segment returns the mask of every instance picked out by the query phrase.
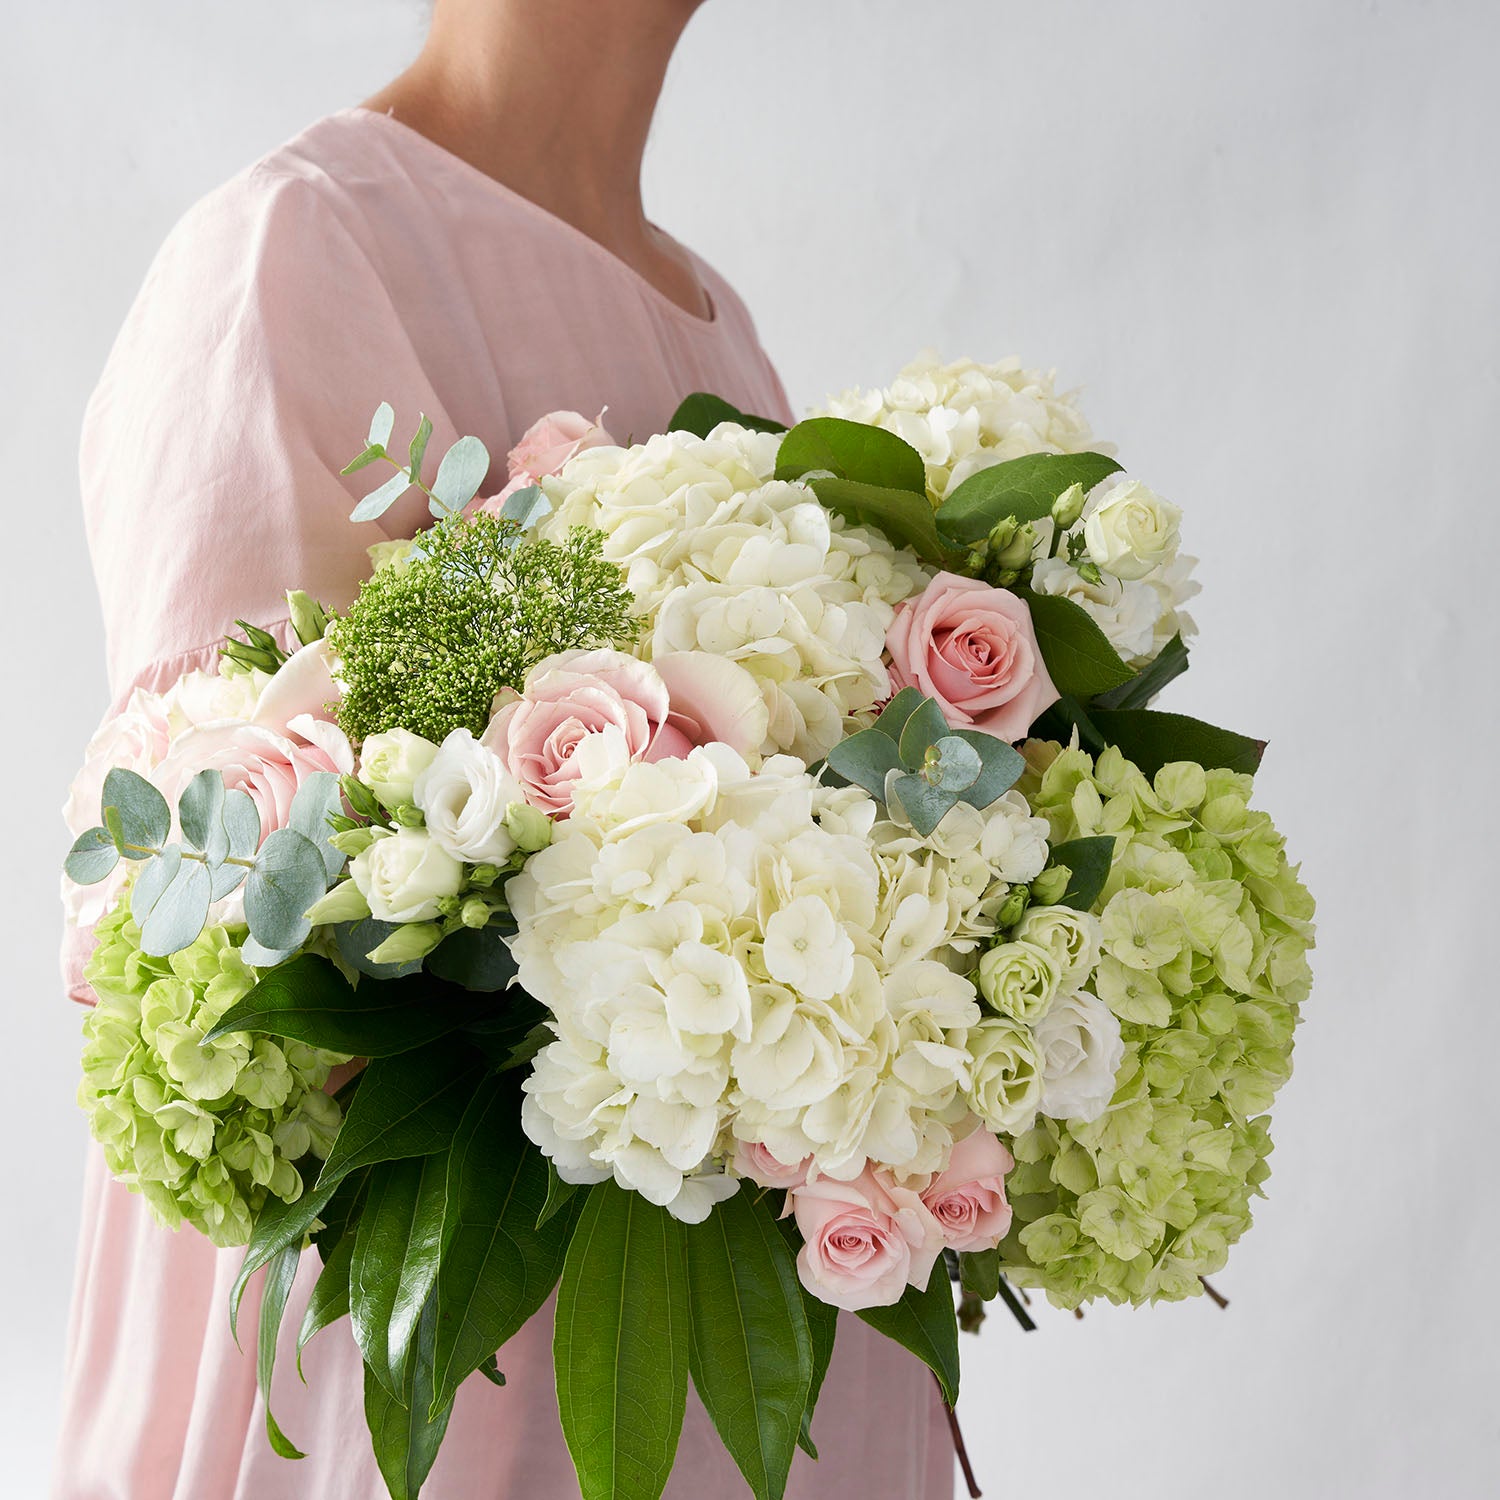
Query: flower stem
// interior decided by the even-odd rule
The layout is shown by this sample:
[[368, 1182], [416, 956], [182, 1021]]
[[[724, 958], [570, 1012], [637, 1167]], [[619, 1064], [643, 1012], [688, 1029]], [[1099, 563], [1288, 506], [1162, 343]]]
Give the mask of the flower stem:
[[937, 1384], [941, 1403], [945, 1413], [957, 1458], [964, 1476], [970, 1500], [981, 1500], [982, 1492], [979, 1487], [967, 1452], [956, 1412], [943, 1395], [941, 1383], [934, 1374], [934, 1380]]

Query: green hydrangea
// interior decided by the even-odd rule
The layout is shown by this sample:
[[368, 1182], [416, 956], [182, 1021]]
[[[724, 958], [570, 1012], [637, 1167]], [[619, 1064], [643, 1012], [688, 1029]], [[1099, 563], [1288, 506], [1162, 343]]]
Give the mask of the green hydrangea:
[[296, 1163], [306, 1156], [325, 1158], [341, 1120], [338, 1104], [323, 1090], [332, 1066], [346, 1059], [293, 1042], [236, 1032], [207, 1044], [202, 1039], [229, 1007], [249, 991], [258, 977], [241, 953], [245, 928], [210, 924], [192, 945], [164, 959], [140, 950], [140, 933], [124, 902], [99, 923], [97, 947], [85, 974], [99, 999], [84, 1021], [83, 1077], [78, 1097], [113, 1175], [144, 1196], [158, 1219], [173, 1229], [187, 1221], [219, 1246], [244, 1244], [268, 1196], [294, 1202], [303, 1189]]
[[1057, 843], [1102, 833], [1117, 836], [1111, 873], [1098, 901], [1103, 948], [1092, 986], [1120, 1020], [1126, 1048], [1109, 1111], [1091, 1124], [1040, 1119], [1013, 1142], [1017, 1165], [1008, 1183], [1016, 1218], [1002, 1250], [1007, 1275], [1069, 1309], [1100, 1295], [1121, 1304], [1199, 1295], [1200, 1277], [1222, 1268], [1231, 1246], [1251, 1224], [1250, 1201], [1267, 1178], [1271, 1143], [1266, 1112], [1290, 1071], [1294, 1027], [1310, 986], [1313, 902], [1285, 855], [1282, 839], [1265, 813], [1250, 808], [1252, 777], [1189, 763], [1170, 763], [1150, 779], [1113, 747], [1094, 759], [1081, 750], [1034, 742], [1021, 788]]

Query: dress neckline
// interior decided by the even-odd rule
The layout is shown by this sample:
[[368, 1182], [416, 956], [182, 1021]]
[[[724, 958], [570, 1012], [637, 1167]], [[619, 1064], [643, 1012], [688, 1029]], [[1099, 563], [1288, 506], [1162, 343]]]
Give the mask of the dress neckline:
[[696, 314], [670, 297], [633, 266], [578, 227], [545, 208], [394, 116], [365, 106], [352, 106], [335, 116], [357, 123], [373, 120], [424, 153], [456, 176], [461, 176], [500, 199], [519, 207], [556, 232], [575, 242], [631, 280], [639, 290], [668, 315], [701, 332], [715, 331], [723, 324], [719, 304], [707, 283], [704, 264], [697, 255], [653, 223], [651, 227], [670, 240], [686, 256], [697, 275], [699, 288], [710, 312], [706, 315]]

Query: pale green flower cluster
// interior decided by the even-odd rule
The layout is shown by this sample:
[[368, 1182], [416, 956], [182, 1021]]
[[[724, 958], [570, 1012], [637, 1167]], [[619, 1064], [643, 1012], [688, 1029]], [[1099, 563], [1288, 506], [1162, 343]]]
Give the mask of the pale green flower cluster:
[[98, 945], [85, 974], [99, 1000], [84, 1022], [85, 1042], [79, 1100], [113, 1175], [144, 1196], [158, 1219], [173, 1229], [186, 1221], [222, 1247], [245, 1243], [268, 1196], [293, 1202], [303, 1189], [295, 1162], [306, 1156], [325, 1157], [340, 1123], [340, 1109], [322, 1087], [340, 1056], [295, 1043], [235, 1032], [209, 1043], [202, 1039], [258, 978], [241, 954], [245, 928], [210, 924], [191, 945], [165, 959], [145, 955], [127, 900], [99, 922]]
[[1117, 836], [1112, 871], [1097, 904], [1103, 946], [1093, 986], [1121, 1021], [1125, 1050], [1111, 1106], [1093, 1123], [1040, 1118], [1012, 1144], [1017, 1166], [1007, 1185], [1016, 1217], [1002, 1251], [1007, 1276], [1069, 1308], [1100, 1295], [1120, 1304], [1199, 1295], [1201, 1276], [1222, 1268], [1229, 1248], [1251, 1224], [1249, 1202], [1269, 1174], [1268, 1108], [1291, 1070], [1292, 1034], [1310, 985], [1313, 901], [1285, 857], [1283, 840], [1266, 814], [1249, 808], [1252, 777], [1184, 762], [1166, 765], [1150, 780], [1113, 747], [1094, 760], [1081, 750], [1033, 742], [1023, 789], [1035, 812], [1048, 820], [1054, 843], [1103, 833]]

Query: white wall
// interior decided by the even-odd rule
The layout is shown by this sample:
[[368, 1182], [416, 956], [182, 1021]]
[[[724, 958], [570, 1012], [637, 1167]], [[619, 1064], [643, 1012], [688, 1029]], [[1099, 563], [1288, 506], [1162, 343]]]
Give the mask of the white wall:
[[[1494, 930], [1495, 558], [1497, 111], [1492, 84], [1500, 14], [1483, 0], [1260, 0], [1254, 4], [845, 0], [715, 0], [693, 25], [670, 85], [649, 174], [652, 212], [740, 284], [799, 403], [848, 382], [881, 379], [921, 345], [1056, 365], [1133, 468], [1183, 506], [1204, 584], [1195, 667], [1173, 702], [1273, 741], [1260, 785], [1322, 902], [1318, 984], [1277, 1124], [1271, 1199], [1220, 1281], [1235, 1305], [1043, 1316], [1025, 1340], [1000, 1315], [969, 1353], [965, 1424], [991, 1495], [1154, 1497], [1473, 1497], [1494, 1493], [1500, 1438], [1492, 1262], [1500, 1228], [1493, 1145], [1500, 1006], [1481, 949]], [[3, 1057], [6, 1196], [0, 1245], [0, 1439], [6, 1496], [41, 1496], [54, 1418], [84, 1132], [73, 1105], [78, 1016], [60, 1000], [53, 969], [54, 869], [65, 843], [53, 812], [104, 697], [98, 622], [81, 538], [72, 457], [82, 403], [156, 242], [192, 199], [315, 116], [359, 99], [399, 67], [422, 24], [417, 0], [268, 0], [236, 6], [180, 0], [7, 1], [0, 182], [5, 333], [0, 353], [11, 551], [4, 578], [4, 787], [9, 863]]]

